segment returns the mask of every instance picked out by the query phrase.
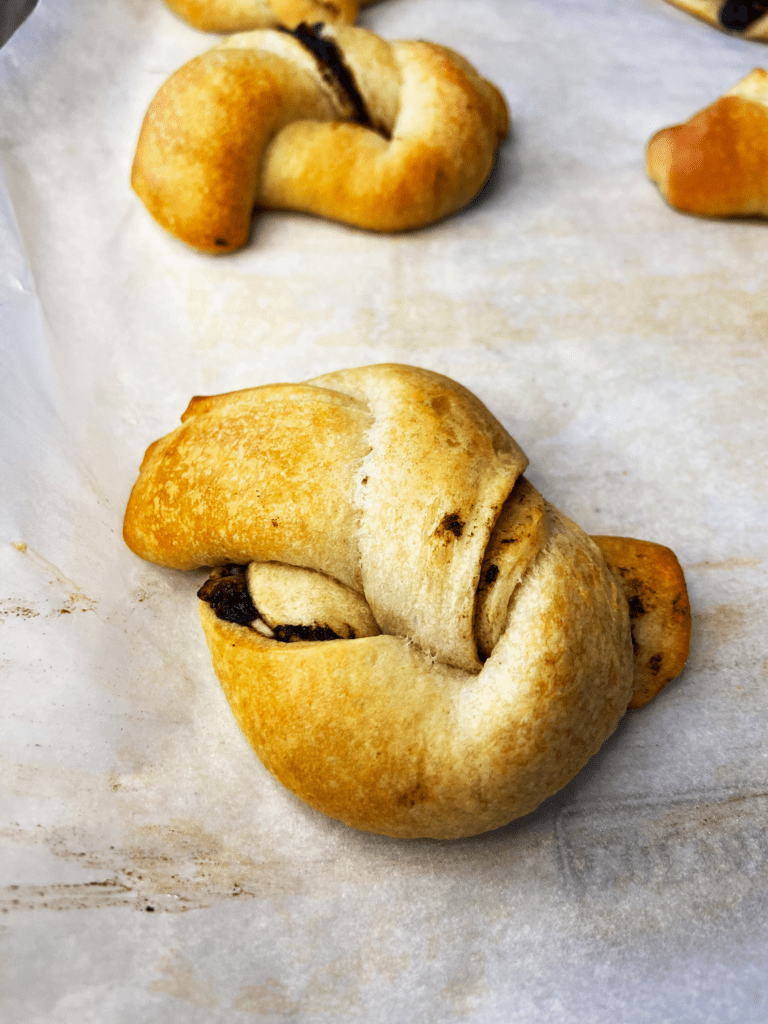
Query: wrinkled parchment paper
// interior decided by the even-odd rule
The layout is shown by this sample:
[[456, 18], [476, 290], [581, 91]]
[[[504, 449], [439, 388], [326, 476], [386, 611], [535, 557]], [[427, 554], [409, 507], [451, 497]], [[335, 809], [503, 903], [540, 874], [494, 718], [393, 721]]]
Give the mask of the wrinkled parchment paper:
[[[246, 1021], [549, 1024], [767, 1021], [768, 1017], [768, 651], [766, 641], [766, 401], [768, 397], [768, 222], [708, 222], [669, 210], [643, 173], [643, 147], [653, 131], [691, 116], [768, 58], [768, 47], [722, 35], [659, 0], [383, 0], [361, 19], [387, 38], [430, 38], [457, 48], [505, 91], [515, 127], [483, 196], [461, 215], [419, 233], [384, 238], [291, 213], [260, 216], [249, 249], [221, 260], [196, 255], [159, 230], [129, 189], [128, 175], [139, 126], [152, 95], [171, 72], [215, 41], [182, 24], [157, 0], [43, 0], [0, 53], [0, 310], [2, 337], [2, 542], [0, 546], [3, 742], [3, 1020], [28, 1024]], [[123, 509], [146, 444], [175, 426], [190, 397], [384, 360], [411, 362], [450, 374], [479, 394], [529, 454], [531, 481], [588, 531], [643, 537], [673, 546], [689, 578], [696, 634], [685, 674], [645, 710], [631, 715], [582, 774], [529, 818], [481, 838], [457, 842], [402, 842], [354, 832], [301, 805], [265, 772], [236, 728], [211, 669], [193, 596], [202, 576], [162, 570], [135, 559], [120, 540]]]

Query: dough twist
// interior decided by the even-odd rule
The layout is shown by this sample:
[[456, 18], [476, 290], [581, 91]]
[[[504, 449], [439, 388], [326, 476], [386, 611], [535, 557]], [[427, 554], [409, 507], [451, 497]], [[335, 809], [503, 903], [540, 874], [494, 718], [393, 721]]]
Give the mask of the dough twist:
[[735, 33], [749, 39], [768, 41], [768, 0], [669, 0], [669, 2], [721, 30]]
[[711, 105], [683, 124], [661, 130], [649, 142], [646, 155], [647, 172], [671, 205], [684, 212], [709, 216], [768, 216], [768, 71], [757, 68]]
[[204, 31], [220, 33], [241, 32], [257, 29], [272, 28], [281, 25], [293, 28], [303, 22], [309, 23], [322, 22], [336, 24], [352, 24], [356, 19], [360, 8], [370, 5], [376, 0], [165, 0], [175, 13], [195, 27]]
[[[690, 622], [682, 572], [667, 548], [615, 538], [600, 538], [619, 574], [609, 567], [600, 546], [549, 504], [522, 475], [528, 460], [502, 426], [471, 393], [445, 377], [409, 366], [383, 365], [329, 374], [302, 385], [274, 385], [192, 401], [178, 429], [150, 446], [128, 504], [123, 535], [134, 552], [151, 561], [176, 568], [220, 565], [200, 591], [200, 615], [215, 669], [238, 722], [263, 762], [289, 789], [313, 806], [358, 828], [400, 837], [456, 838], [492, 829], [532, 810], [574, 776], [611, 733], [639, 687], [642, 701], [683, 668]], [[631, 636], [630, 617], [651, 622], [644, 635]]]
[[392, 232], [425, 226], [461, 209], [478, 194], [491, 172], [499, 144], [508, 132], [508, 115], [502, 95], [455, 52], [420, 40], [389, 43], [362, 28], [299, 27], [295, 33], [269, 29], [236, 35], [182, 67], [161, 88], [150, 107], [141, 130], [133, 166], [132, 185], [153, 217], [175, 236], [200, 251], [217, 255], [240, 248], [248, 241], [255, 208], [296, 210], [311, 213], [370, 230]]

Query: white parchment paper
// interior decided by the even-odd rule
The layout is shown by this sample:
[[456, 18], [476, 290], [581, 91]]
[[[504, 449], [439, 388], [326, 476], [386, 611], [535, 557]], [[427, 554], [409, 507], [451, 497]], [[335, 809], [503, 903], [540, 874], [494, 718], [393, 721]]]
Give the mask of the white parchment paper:
[[[666, 206], [643, 173], [643, 148], [651, 133], [704, 107], [768, 57], [766, 47], [720, 34], [659, 0], [381, 0], [361, 21], [388, 38], [430, 38], [457, 48], [505, 91], [515, 124], [483, 196], [462, 214], [422, 232], [385, 238], [290, 213], [261, 216], [248, 250], [219, 260], [196, 255], [159, 230], [128, 187], [129, 170], [139, 126], [153, 93], [173, 70], [214, 41], [177, 21], [158, 0], [43, 0], [0, 53], [0, 279], [2, 484], [0, 624], [3, 710], [3, 1020], [27, 1024], [250, 1021], [607, 1024], [768, 1021], [768, 646], [766, 642], [766, 401], [768, 397], [768, 223], [717, 222], [682, 216]], [[354, 832], [302, 806], [267, 774], [239, 734], [211, 669], [193, 597], [201, 578], [142, 564], [121, 543], [122, 512], [146, 445], [175, 426], [190, 396], [307, 376], [385, 359], [424, 365], [456, 377], [484, 400], [529, 454], [532, 482], [588, 531], [641, 537], [671, 545], [686, 569], [694, 613], [694, 645], [686, 672], [644, 711], [630, 715], [581, 776], [527, 819], [473, 841], [404, 843]]]

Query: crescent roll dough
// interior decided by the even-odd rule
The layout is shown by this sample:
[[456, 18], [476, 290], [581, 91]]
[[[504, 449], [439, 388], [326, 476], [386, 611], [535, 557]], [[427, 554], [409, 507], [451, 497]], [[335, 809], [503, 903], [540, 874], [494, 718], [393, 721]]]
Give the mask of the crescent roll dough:
[[123, 536], [134, 552], [155, 563], [178, 568], [219, 566], [200, 591], [200, 614], [216, 672], [244, 734], [270, 771], [305, 802], [355, 827], [398, 837], [453, 838], [490, 830], [532, 810], [574, 776], [615, 728], [631, 701], [642, 704], [681, 669], [687, 656], [690, 616], [682, 571], [669, 549], [623, 538], [590, 538], [546, 501], [522, 474], [528, 460], [502, 426], [470, 392], [448, 378], [409, 366], [382, 365], [332, 373], [300, 385], [278, 384], [192, 401], [179, 428], [149, 447], [127, 507]]
[[671, 205], [684, 212], [710, 216], [768, 216], [768, 72], [758, 67], [714, 103], [683, 124], [664, 129], [653, 136], [647, 147], [646, 162], [649, 177], [657, 183], [663, 195]]
[[722, 30], [736, 33], [746, 38], [764, 41], [768, 40], [768, 0], [668, 0], [674, 5]]
[[301, 25], [294, 33], [269, 29], [236, 35], [182, 67], [161, 87], [144, 120], [134, 160], [131, 184], [153, 217], [172, 234], [202, 253], [219, 254], [241, 248], [249, 239], [254, 211], [259, 208], [303, 211], [374, 231], [391, 232], [426, 226], [463, 208], [480, 192], [492, 170], [499, 145], [508, 131], [508, 115], [502, 95], [457, 53], [422, 40], [389, 43], [362, 28]]
[[283, 25], [292, 28], [303, 22], [310, 23], [317, 22], [351, 24], [355, 21], [360, 7], [365, 7], [376, 0], [165, 0], [175, 13], [195, 27], [204, 31], [221, 33], [240, 32]]

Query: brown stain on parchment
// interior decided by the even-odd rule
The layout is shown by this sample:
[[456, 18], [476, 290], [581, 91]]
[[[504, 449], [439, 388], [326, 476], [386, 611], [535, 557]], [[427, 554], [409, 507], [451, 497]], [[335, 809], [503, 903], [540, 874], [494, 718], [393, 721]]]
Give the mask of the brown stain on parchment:
[[36, 608], [29, 605], [10, 600], [4, 600], [0, 602], [0, 621], [7, 618], [32, 618], [37, 617], [41, 614]]
[[[313, 971], [305, 988], [292, 992], [288, 985], [275, 976], [269, 976], [258, 983], [242, 987], [233, 1003], [233, 1009], [259, 1016], [273, 1016], [290, 1017], [302, 1013], [344, 1014], [351, 1009], [362, 1007], [362, 989], [383, 979], [390, 987], [412, 966], [412, 958], [408, 953], [388, 954], [379, 947], [385, 942], [387, 928], [378, 915], [371, 932], [362, 945], [350, 953], [327, 962]], [[309, 945], [318, 950], [321, 958], [327, 942], [325, 934], [320, 946]]]
[[736, 569], [747, 568], [754, 568], [761, 564], [763, 559], [755, 558], [731, 557], [729, 558], [715, 561], [705, 560], [699, 562], [686, 565], [686, 571], [701, 570], [711, 570], [732, 571]]
[[284, 1017], [297, 1015], [301, 1008], [301, 1001], [290, 998], [290, 991], [286, 985], [278, 979], [273, 977], [268, 977], [262, 983], [243, 987], [235, 999], [232, 1008], [238, 1011], [249, 1013], [258, 1016], [277, 1016]]
[[[597, 331], [612, 336], [630, 335], [674, 339], [729, 339], [751, 350], [757, 347], [756, 339], [768, 337], [768, 291], [744, 292], [726, 272], [677, 277], [629, 273], [614, 280], [576, 277], [572, 267], [564, 266], [559, 276], [549, 260], [531, 260], [515, 265], [514, 290], [504, 289], [507, 300], [503, 305], [484, 298], [458, 299], [424, 288], [396, 294], [382, 312], [359, 308], [355, 315], [355, 332], [370, 342], [423, 351], [473, 345], [488, 348], [540, 342], [552, 339], [593, 340]], [[338, 334], [339, 343], [348, 344], [348, 334]], [[701, 366], [701, 345], [695, 349]], [[332, 343], [336, 335], [325, 338], [326, 345]]]
[[593, 329], [603, 326], [613, 334], [641, 333], [688, 338], [711, 338], [724, 336], [750, 343], [768, 333], [768, 296], [763, 289], [748, 293], [731, 283], [731, 274], [689, 274], [682, 278], [638, 274], [625, 280], [607, 281], [580, 280], [566, 286], [568, 293], [587, 311]]
[[491, 989], [486, 979], [486, 957], [482, 951], [476, 950], [468, 956], [462, 965], [456, 970], [441, 991], [441, 995], [448, 1004], [450, 1014], [454, 1017], [464, 1017], [470, 1015], [485, 1000], [491, 995]]
[[72, 614], [78, 611], [83, 612], [95, 610], [95, 603], [88, 599], [84, 599], [74, 593], [60, 605], [40, 611], [34, 605], [21, 603], [11, 600], [0, 601], [0, 622], [6, 619], [13, 618], [29, 619], [43, 616], [49, 618]]
[[162, 958], [158, 966], [159, 971], [164, 974], [165, 978], [151, 982], [150, 991], [163, 993], [202, 1008], [213, 1008], [219, 1005], [212, 983], [207, 980], [197, 978], [194, 973], [192, 963], [178, 951], [174, 951]]
[[331, 960], [313, 972], [306, 987], [293, 998], [288, 986], [279, 979], [271, 976], [259, 983], [242, 987], [233, 1003], [233, 1009], [259, 1016], [270, 1016], [290, 1017], [302, 1013], [315, 1013], [345, 1015], [354, 1009], [361, 1010], [363, 1005], [360, 991], [363, 969], [363, 959], [360, 949], [350, 954]]
[[[129, 906], [146, 913], [178, 912], [205, 907], [224, 899], [297, 895], [306, 889], [299, 867], [295, 871], [272, 860], [258, 861], [226, 844], [222, 837], [207, 832], [196, 823], [178, 820], [167, 826], [134, 826], [126, 840], [94, 850], [89, 836], [81, 830], [54, 830], [38, 838], [54, 855], [111, 876], [107, 880], [69, 884], [13, 885], [0, 889], [0, 909], [4, 913], [12, 911], [93, 909], [110, 906]], [[6, 829], [2, 833], [3, 838], [34, 845], [36, 837], [19, 829]]]
[[690, 671], [698, 671], [717, 664], [717, 653], [720, 648], [736, 640], [745, 630], [750, 620], [750, 609], [744, 605], [722, 604], [697, 612], [693, 616], [692, 635], [694, 639], [691, 650]]
[[[56, 582], [71, 592], [64, 605], [47, 614], [69, 614], [76, 610], [85, 611], [95, 611], [97, 602], [84, 593], [82, 589], [60, 569], [22, 541], [11, 542], [11, 547], [22, 554], [49, 578], [49, 582]], [[18, 617], [31, 617], [40, 614], [35, 607], [19, 602], [4, 601], [0, 607], [0, 616], [16, 615]]]
[[[458, 297], [448, 288], [436, 288], [425, 267], [409, 264], [396, 244], [377, 278], [376, 303], [366, 299], [373, 291], [350, 281], [347, 302], [318, 299], [311, 305], [313, 336], [317, 345], [347, 348], [352, 335], [362, 344], [414, 351], [499, 348], [565, 338], [592, 342], [596, 333], [678, 339], [687, 345], [692, 338], [691, 355], [701, 361], [701, 340], [728, 339], [753, 349], [768, 335], [768, 289], [745, 289], [733, 270], [675, 276], [643, 272], [642, 266], [625, 265], [606, 275], [603, 259], [595, 261], [595, 273], [587, 273], [571, 254], [561, 254], [563, 231], [555, 231], [546, 254], [493, 267], [479, 289]], [[213, 295], [210, 280], [185, 284], [190, 320], [200, 338], [196, 345], [201, 358], [208, 358], [210, 337], [222, 338], [234, 350], [273, 345], [278, 335], [283, 346], [296, 345], [306, 334], [306, 298], [309, 279], [293, 276], [280, 277], [273, 287], [259, 290], [256, 308], [252, 291], [234, 276]]]

